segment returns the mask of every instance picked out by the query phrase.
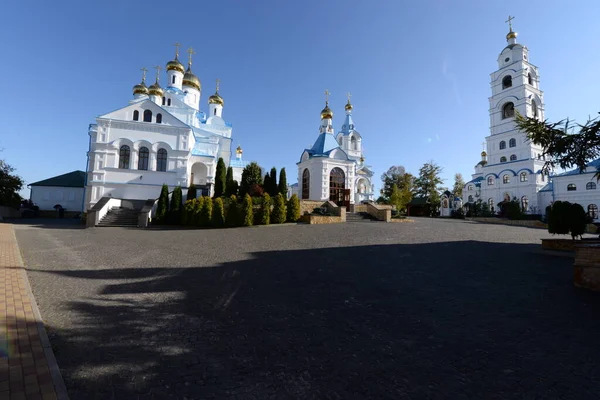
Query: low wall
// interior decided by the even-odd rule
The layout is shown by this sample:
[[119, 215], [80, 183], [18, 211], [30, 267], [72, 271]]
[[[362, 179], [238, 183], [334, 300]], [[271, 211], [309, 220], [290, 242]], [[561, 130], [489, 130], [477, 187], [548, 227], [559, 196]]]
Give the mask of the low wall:
[[300, 214], [303, 215], [307, 213], [312, 213], [315, 208], [318, 208], [322, 206], [326, 202], [324, 201], [323, 201], [301, 200], [300, 201]]
[[391, 216], [392, 206], [388, 205], [380, 205], [369, 203], [367, 206], [367, 211], [369, 215], [376, 219], [380, 221], [389, 222], [391, 221]]
[[356, 204], [354, 205], [353, 206], [353, 212], [358, 213], [367, 213], [367, 205], [365, 204]]
[[11, 207], [1, 206], [0, 207], [0, 221], [1, 219], [12, 218], [20, 218], [20, 211], [17, 209]]
[[491, 217], [477, 217], [473, 218], [466, 218], [466, 220], [477, 222], [508, 225], [530, 227], [547, 229], [547, 225], [541, 221], [533, 220], [513, 220], [503, 219]]
[[345, 222], [345, 219], [340, 216], [327, 216], [313, 215], [309, 214], [301, 216], [300, 221], [305, 223], [312, 224], [325, 224], [340, 223]]
[[541, 239], [542, 243], [542, 249], [547, 250], [560, 251], [571, 252], [575, 251], [576, 247], [582, 245], [593, 245], [600, 244], [600, 239], [596, 239], [574, 240], [571, 238], [558, 239], [552, 238], [550, 239]]
[[575, 247], [574, 278], [574, 285], [577, 287], [598, 291], [600, 291], [600, 244], [580, 244]]

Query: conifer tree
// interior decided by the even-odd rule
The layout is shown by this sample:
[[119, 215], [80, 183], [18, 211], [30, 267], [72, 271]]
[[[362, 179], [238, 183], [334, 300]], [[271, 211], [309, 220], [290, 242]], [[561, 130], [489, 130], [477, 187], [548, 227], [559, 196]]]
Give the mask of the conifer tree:
[[277, 194], [274, 199], [273, 209], [271, 217], [271, 222], [275, 224], [280, 224], [286, 222], [286, 207], [284, 199], [281, 194]]
[[186, 200], [189, 200], [196, 199], [197, 195], [197, 190], [196, 186], [192, 183], [188, 188], [188, 190], [186, 196]]
[[220, 157], [217, 164], [215, 179], [214, 197], [221, 197], [224, 195], [226, 187], [226, 179], [227, 169], [224, 162], [223, 158]]
[[193, 212], [192, 225], [197, 226], [201, 226], [201, 211], [203, 206], [204, 200], [204, 196], [202, 196], [196, 199], [195, 199]]
[[218, 197], [213, 201], [212, 216], [212, 226], [216, 228], [222, 228], [225, 224], [224, 206], [222, 198]]
[[239, 188], [239, 196], [245, 196], [245, 194], [249, 193], [250, 189], [253, 185], [262, 185], [263, 183], [260, 166], [256, 162], [252, 162], [246, 166], [243, 171], [241, 181]]
[[285, 168], [281, 168], [279, 177], [278, 192], [282, 194], [285, 198], [287, 198], [288, 190], [287, 184], [286, 173]]
[[200, 213], [200, 225], [203, 227], [207, 227], [211, 226], [212, 212], [212, 200], [213, 199], [208, 196], [203, 196], [203, 201]]
[[243, 201], [242, 208], [242, 214], [243, 218], [242, 223], [243, 226], [252, 226], [253, 224], [254, 217], [253, 212], [253, 206], [252, 199], [249, 194], [246, 194]]
[[156, 212], [155, 217], [158, 223], [165, 223], [168, 211], [168, 186], [165, 184], [163, 184], [159, 198]]
[[277, 180], [277, 171], [275, 167], [272, 167], [272, 168], [270, 172], [269, 185], [269, 189], [265, 188], [271, 197], [276, 196], [278, 191]]
[[232, 195], [237, 195], [237, 184], [236, 182], [235, 192], [234, 190], [234, 186], [233, 171], [232, 167], [228, 167], [227, 170], [226, 174], [225, 195], [226, 196], [228, 197]]
[[170, 207], [169, 214], [169, 222], [172, 224], [181, 224], [181, 217], [182, 195], [182, 190], [181, 186], [177, 186], [174, 190], [171, 197]]
[[192, 199], [194, 200], [189, 200], [184, 204], [182, 214], [182, 224], [185, 225], [191, 225], [193, 224], [193, 220], [194, 208], [196, 201], [196, 199]]
[[298, 198], [296, 194], [293, 194], [290, 198], [287, 203], [287, 221], [290, 222], [297, 222], [300, 218], [300, 203]]
[[226, 221], [226, 226], [231, 227], [239, 226], [238, 225], [238, 217], [237, 202], [237, 198], [235, 195], [231, 195], [229, 199], [229, 202], [227, 210]]
[[271, 181], [269, 173], [266, 173], [263, 180], [263, 188], [264, 192], [269, 193], [270, 191], [271, 185]]
[[260, 224], [263, 225], [269, 225], [270, 223], [271, 205], [271, 198], [268, 193], [264, 193], [263, 196], [260, 213]]

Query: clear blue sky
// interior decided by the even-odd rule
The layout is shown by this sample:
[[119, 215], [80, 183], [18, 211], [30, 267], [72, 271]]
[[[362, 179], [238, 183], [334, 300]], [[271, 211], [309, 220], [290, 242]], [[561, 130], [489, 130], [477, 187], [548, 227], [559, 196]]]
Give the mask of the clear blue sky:
[[554, 121], [568, 116], [581, 121], [600, 110], [597, 98], [600, 57], [598, 50], [600, 3], [594, 0], [570, 2], [542, 0], [493, 2], [467, 1], [273, 1], [162, 2], [156, 1], [37, 1], [4, 3], [0, 31], [4, 56], [0, 68], [5, 95], [1, 103], [0, 154], [29, 183], [78, 169], [85, 170], [88, 124], [95, 122], [95, 117], [123, 106], [132, 98], [131, 87], [140, 81], [140, 67], [164, 66], [173, 57], [175, 41], [195, 48], [194, 71], [203, 82], [202, 109], [214, 89], [214, 79], [221, 78], [221, 94], [225, 98], [224, 118], [233, 124], [234, 146], [243, 145], [245, 158], [257, 161], [264, 167], [286, 167], [289, 183], [296, 182], [296, 164], [303, 150], [316, 140], [325, 89], [330, 91], [336, 131], [342, 126], [346, 91], [352, 93], [355, 126], [361, 132], [366, 160], [373, 167], [378, 188], [380, 175], [391, 165], [402, 165], [413, 174], [429, 159], [444, 167], [445, 184], [451, 187], [455, 171], [469, 178], [489, 130], [488, 99], [490, 95], [489, 74], [497, 68], [496, 58], [505, 45], [507, 15], [515, 15], [514, 28], [519, 34], [518, 41], [530, 47], [530, 60], [540, 68], [540, 85], [545, 94], [546, 117]]

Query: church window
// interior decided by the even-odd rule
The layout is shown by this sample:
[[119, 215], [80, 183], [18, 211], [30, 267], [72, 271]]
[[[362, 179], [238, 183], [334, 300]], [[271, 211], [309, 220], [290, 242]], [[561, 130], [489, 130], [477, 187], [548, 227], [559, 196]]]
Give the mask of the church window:
[[494, 185], [494, 179], [491, 175], [489, 178], [488, 176], [487, 182], [488, 186], [490, 186]]
[[520, 182], [526, 182], [527, 180], [527, 174], [526, 172], [522, 172], [521, 174], [520, 172]]
[[510, 118], [514, 117], [514, 103], [510, 102], [507, 102], [502, 108], [502, 117], [503, 119]]
[[593, 219], [598, 219], [599, 217], [598, 210], [598, 206], [595, 204], [589, 204], [588, 207], [588, 216]]
[[506, 143], [505, 141], [501, 141], [499, 144], [499, 149], [501, 150], [506, 149]]
[[491, 212], [492, 211], [493, 213], [494, 209], [494, 202], [493, 198], [489, 198], [488, 201], [488, 206]]
[[171, 106], [171, 99], [169, 99], [171, 98], [167, 99], [167, 105], [170, 106]]
[[532, 100], [531, 105], [532, 112], [532, 116], [535, 118], [537, 118], [538, 114], [538, 110], [537, 105], [535, 101], [536, 100]]
[[214, 114], [216, 117], [217, 111], [215, 107], [214, 112], [213, 116]]
[[469, 195], [468, 198], [468, 202], [472, 203], [474, 200], [473, 196], [471, 195]]
[[516, 147], [516, 139], [512, 138], [509, 141], [509, 147]]
[[157, 169], [155, 170], [165, 172], [167, 169], [167, 151], [164, 149], [159, 149], [157, 153]]
[[517, 156], [514, 154], [513, 153], [510, 157], [510, 161], [515, 161], [517, 160]]
[[473, 185], [469, 185], [467, 189], [467, 190], [472, 191], [473, 189]]
[[586, 185], [586, 190], [595, 190], [596, 188], [596, 183], [592, 182], [588, 182]]
[[335, 202], [339, 206], [343, 205], [344, 203], [345, 176], [344, 172], [341, 168], [336, 167], [331, 170], [329, 178], [329, 191], [330, 193], [329, 200]]
[[534, 85], [533, 80], [533, 78], [530, 72], [528, 75], [528, 84], [533, 86]]
[[508, 174], [504, 174], [506, 175], [503, 175], [503, 184], [507, 184], [510, 183], [510, 176]]
[[139, 150], [138, 166], [138, 170], [148, 170], [149, 155], [149, 151], [147, 147], [141, 147]]
[[174, 75], [172, 78], [172, 83], [175, 84], [176, 82], [176, 78]]
[[500, 162], [502, 163], [507, 162], [507, 160], [505, 156], [503, 156], [500, 158]]
[[510, 60], [509, 56], [508, 58], [507, 56], [504, 61], [507, 62], [511, 61]]
[[355, 136], [351, 136], [351, 149], [353, 150], [357, 150], [357, 141]]
[[509, 75], [508, 75], [504, 77], [502, 81], [502, 89], [506, 89], [507, 88], [512, 87], [512, 77]]
[[119, 158], [119, 168], [122, 169], [129, 169], [130, 159], [130, 147], [126, 145], [124, 145], [120, 147]]
[[576, 185], [571, 183], [567, 185], [567, 191], [575, 191], [577, 190]]
[[159, 112], [156, 116], [156, 123], [162, 123], [162, 114], [160, 113]]
[[529, 202], [527, 196], [523, 196], [521, 199], [521, 207], [524, 212], [526, 212], [528, 210], [528, 206]]
[[165, 105], [166, 101], [166, 99], [163, 95], [162, 100], [162, 105]]
[[139, 112], [138, 110], [134, 110], [133, 115], [133, 119], [134, 121], [138, 121], [139, 119]]
[[146, 122], [152, 122], [152, 111], [150, 110], [145, 110], [143, 116], [143, 121]]
[[310, 173], [308, 169], [304, 169], [302, 177], [302, 199], [309, 199], [309, 195], [310, 191], [309, 187], [310, 185]]

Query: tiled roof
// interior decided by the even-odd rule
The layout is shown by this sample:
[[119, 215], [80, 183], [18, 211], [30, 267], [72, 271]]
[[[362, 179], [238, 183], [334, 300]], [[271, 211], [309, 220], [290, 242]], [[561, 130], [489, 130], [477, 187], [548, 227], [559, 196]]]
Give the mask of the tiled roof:
[[76, 170], [68, 173], [47, 179], [29, 184], [28, 186], [42, 186], [65, 187], [79, 187], [83, 188], [85, 185], [85, 172], [80, 170]]

